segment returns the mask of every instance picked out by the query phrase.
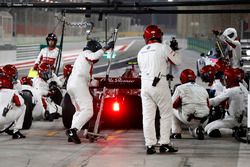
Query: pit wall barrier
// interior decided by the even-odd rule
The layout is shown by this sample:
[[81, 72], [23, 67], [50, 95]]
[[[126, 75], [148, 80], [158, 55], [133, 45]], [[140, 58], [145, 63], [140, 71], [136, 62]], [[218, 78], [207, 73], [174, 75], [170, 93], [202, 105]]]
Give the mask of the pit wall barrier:
[[201, 53], [204, 52], [202, 53], [206, 53], [210, 50], [212, 49], [210, 48], [214, 48], [214, 41], [208, 40], [199, 39], [193, 38], [188, 38], [187, 41], [187, 46], [188, 44], [187, 48], [191, 50], [194, 50]]

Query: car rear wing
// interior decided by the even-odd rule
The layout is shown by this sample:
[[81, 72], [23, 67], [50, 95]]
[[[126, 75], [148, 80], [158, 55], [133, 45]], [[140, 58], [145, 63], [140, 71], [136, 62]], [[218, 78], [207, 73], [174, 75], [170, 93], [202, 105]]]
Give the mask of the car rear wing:
[[105, 86], [110, 89], [116, 88], [125, 89], [140, 89], [141, 87], [141, 79], [139, 78], [129, 78], [113, 77], [109, 77], [107, 81], [105, 81], [105, 77], [94, 77], [94, 79], [98, 81], [98, 82], [97, 86], [90, 86], [90, 88], [103, 88]]

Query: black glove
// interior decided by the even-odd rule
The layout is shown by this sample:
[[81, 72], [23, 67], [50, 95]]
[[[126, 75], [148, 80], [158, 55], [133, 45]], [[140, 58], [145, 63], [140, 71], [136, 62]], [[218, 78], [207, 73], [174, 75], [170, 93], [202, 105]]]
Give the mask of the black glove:
[[213, 34], [217, 36], [222, 34], [222, 32], [218, 30], [212, 30]]
[[49, 89], [51, 90], [57, 87], [57, 83], [55, 81], [51, 81], [49, 84]]
[[195, 118], [194, 115], [195, 114], [189, 114], [187, 120], [189, 122], [193, 119]]
[[173, 81], [173, 77], [174, 78], [172, 74], [167, 74], [166, 79], [172, 81]]
[[178, 47], [178, 43], [176, 39], [175, 38], [172, 38], [171, 42], [170, 40], [170, 46], [173, 51], [175, 51], [179, 49]]
[[103, 49], [108, 50], [112, 48], [114, 48], [114, 41], [109, 42], [105, 47], [104, 45]]

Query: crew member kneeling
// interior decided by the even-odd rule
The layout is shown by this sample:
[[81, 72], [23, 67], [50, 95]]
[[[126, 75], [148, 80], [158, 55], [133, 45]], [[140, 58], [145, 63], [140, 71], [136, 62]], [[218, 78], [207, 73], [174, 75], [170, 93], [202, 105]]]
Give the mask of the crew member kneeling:
[[25, 106], [23, 98], [19, 95], [17, 90], [13, 90], [13, 85], [8, 77], [4, 76], [0, 76], [0, 103], [1, 101], [0, 108], [0, 127], [1, 129], [14, 122], [14, 128], [12, 136], [13, 139], [18, 139], [25, 138], [25, 136], [18, 130], [22, 129], [24, 118], [26, 106]]
[[181, 123], [182, 123], [189, 126], [190, 130], [190, 131], [194, 137], [200, 140], [204, 140], [204, 132], [203, 125], [206, 121], [209, 114], [208, 100], [209, 96], [206, 90], [206, 89], [195, 83], [196, 76], [194, 72], [190, 69], [185, 69], [180, 75], [180, 80], [182, 84], [177, 87], [172, 97], [173, 105], [174, 110], [173, 111], [172, 132], [171, 138], [176, 138], [180, 139], [181, 137]]

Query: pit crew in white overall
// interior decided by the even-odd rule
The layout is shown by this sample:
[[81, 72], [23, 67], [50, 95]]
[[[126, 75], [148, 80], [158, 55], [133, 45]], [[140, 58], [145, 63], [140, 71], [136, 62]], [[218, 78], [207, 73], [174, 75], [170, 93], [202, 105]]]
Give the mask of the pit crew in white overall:
[[219, 39], [225, 43], [226, 43], [228, 48], [226, 49], [229, 50], [231, 52], [231, 56], [230, 54], [229, 57], [231, 67], [236, 68], [240, 67], [241, 53], [241, 44], [239, 40], [237, 38], [237, 30], [236, 32], [235, 28], [226, 28], [222, 34], [218, 31], [214, 31], [215, 35], [219, 35]]
[[181, 124], [183, 124], [187, 125], [190, 129], [191, 135], [196, 138], [200, 140], [204, 140], [204, 131], [203, 126], [205, 125], [207, 118], [209, 114], [209, 107], [208, 102], [209, 96], [207, 90], [201, 86], [195, 83], [195, 81], [196, 77], [194, 72], [190, 69], [185, 69], [180, 75], [180, 80], [182, 84], [182, 85], [177, 86], [177, 87], [172, 97], [173, 105], [174, 109], [173, 110], [174, 116], [173, 114], [172, 129], [172, 133], [171, 138], [181, 138]]
[[[239, 84], [240, 78], [240, 73], [236, 70], [232, 68], [224, 70], [224, 73], [226, 86], [227, 88], [223, 93], [216, 97], [209, 100], [210, 105], [215, 106], [219, 105], [222, 102], [227, 100], [228, 102], [229, 107], [228, 108], [228, 112], [226, 112], [225, 116], [226, 117], [221, 120], [217, 120], [208, 124], [205, 128], [205, 130], [210, 137], [220, 137], [222, 133], [221, 132], [222, 129], [231, 129], [235, 127], [242, 125], [240, 124], [246, 125], [246, 121], [247, 119], [246, 115], [247, 109], [247, 102], [246, 104], [247, 98], [247, 93], [249, 92], [246, 92], [241, 88]], [[227, 131], [222, 131], [225, 132], [229, 132]]]
[[83, 50], [83, 51], [77, 58], [73, 66], [72, 72], [68, 80], [67, 87], [67, 91], [75, 108], [75, 113], [73, 116], [72, 124], [70, 129], [66, 130], [66, 134], [68, 137], [68, 141], [71, 142], [73, 141], [76, 144], [80, 144], [81, 142], [77, 134], [77, 131], [81, 130], [82, 127], [90, 120], [93, 115], [93, 106], [92, 97], [89, 91], [89, 85], [92, 75], [93, 65], [104, 55], [104, 51], [114, 47], [114, 41], [110, 42], [104, 47], [101, 46], [100, 43], [94, 40], [87, 41], [87, 46]]
[[[46, 38], [46, 40], [48, 47], [42, 48], [35, 62], [35, 64], [33, 68], [34, 70], [38, 70], [38, 68], [39, 64], [44, 63], [46, 63], [52, 66], [52, 70], [55, 70], [57, 61], [58, 55], [59, 50], [56, 46], [57, 42], [57, 38], [55, 34], [54, 33], [50, 33]], [[61, 59], [60, 63], [60, 67], [63, 67], [63, 59]]]
[[[141, 73], [141, 92], [143, 115], [143, 129], [145, 141], [145, 144], [147, 148], [147, 154], [152, 154], [156, 153], [154, 145], [156, 145], [157, 141], [155, 127], [155, 118], [157, 107], [159, 107], [161, 119], [160, 120], [160, 138], [158, 142], [161, 146], [160, 148], [160, 152], [177, 152], [177, 149], [170, 145], [170, 133], [172, 117], [172, 105], [170, 89], [169, 88], [167, 78], [169, 76], [167, 70], [170, 62], [174, 65], [179, 65], [180, 59], [178, 54], [174, 51], [178, 49], [177, 45], [173, 51], [168, 45], [162, 44], [162, 38], [163, 34], [159, 27], [155, 25], [150, 25], [145, 29], [144, 33], [144, 37], [146, 44], [139, 52], [137, 57], [138, 63]], [[154, 86], [152, 86], [155, 77], [159, 77], [159, 82]]]
[[26, 77], [22, 77], [20, 81], [21, 81], [22, 86], [22, 90], [24, 91], [28, 90], [29, 91], [32, 93], [32, 102], [34, 105], [34, 107], [32, 113], [32, 119], [35, 120], [45, 119], [45, 108], [43, 106], [42, 98], [38, 90], [33, 87], [32, 85], [33, 83], [31, 78]]
[[221, 60], [218, 60], [214, 66], [215, 72], [215, 80], [212, 86], [213, 89], [214, 87], [215, 91], [216, 89], [215, 96], [221, 95], [220, 94], [225, 91], [226, 87], [225, 88], [224, 73], [225, 69], [230, 68], [229, 63], [228, 65], [225, 61]]
[[50, 65], [46, 63], [43, 63], [38, 66], [38, 71], [39, 77], [34, 78], [33, 81], [33, 86], [38, 92], [41, 98], [42, 98], [43, 106], [45, 110], [45, 116], [44, 116], [46, 120], [53, 121], [53, 119], [55, 119], [62, 115], [62, 111], [61, 106], [59, 106], [53, 102], [50, 98], [50, 96], [53, 92], [50, 91], [49, 85], [52, 81], [55, 82], [60, 88], [62, 85], [62, 84], [54, 73], [52, 73]]
[[203, 82], [208, 83], [208, 87], [206, 88], [209, 94], [210, 99], [211, 98], [220, 94], [225, 90], [225, 88], [222, 82], [223, 74], [224, 73], [220, 71], [216, 71], [215, 67], [210, 65], [205, 65], [200, 71], [201, 78]]
[[13, 132], [12, 137], [14, 139], [19, 139], [24, 138], [26, 137], [22, 134], [21, 134], [19, 130], [22, 129], [24, 118], [26, 106], [25, 106], [23, 98], [20, 96], [17, 90], [13, 90], [13, 85], [8, 77], [4, 76], [0, 76], [0, 125], [0, 129], [4, 129], [8, 126], [14, 122]]

